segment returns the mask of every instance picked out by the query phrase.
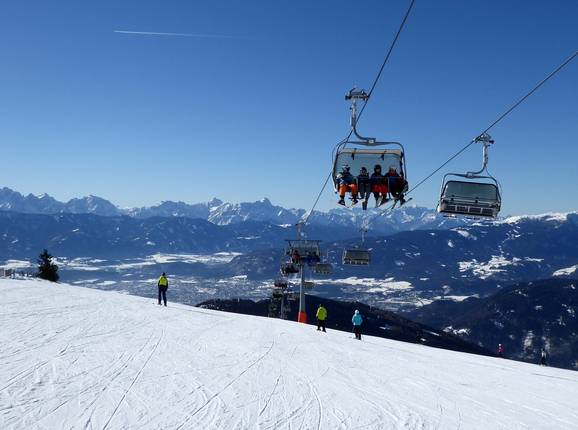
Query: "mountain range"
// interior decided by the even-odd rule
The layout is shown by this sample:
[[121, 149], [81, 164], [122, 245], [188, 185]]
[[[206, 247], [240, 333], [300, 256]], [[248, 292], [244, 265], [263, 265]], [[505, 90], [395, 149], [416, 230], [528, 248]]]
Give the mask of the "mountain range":
[[[145, 219], [155, 217], [203, 219], [217, 225], [229, 225], [248, 221], [267, 222], [279, 225], [294, 225], [302, 218], [306, 211], [302, 209], [288, 209], [273, 204], [266, 197], [256, 202], [228, 203], [215, 198], [205, 203], [196, 203], [192, 204], [181, 202], [165, 201], [155, 206], [135, 208], [120, 208], [102, 197], [92, 196], [71, 199], [67, 202], [61, 202], [46, 194], [38, 196], [32, 194], [24, 195], [5, 187], [0, 189], [0, 210], [21, 213], [50, 215], [67, 213], [72, 214], [90, 214], [102, 216], [127, 216], [137, 219]], [[440, 217], [434, 210], [422, 207], [406, 206], [397, 210], [376, 218], [372, 224], [372, 230], [379, 233], [386, 234], [407, 230], [447, 228], [464, 224], [464, 221]], [[359, 230], [365, 217], [361, 210], [337, 208], [326, 212], [314, 211], [309, 220], [309, 224]], [[369, 213], [381, 214], [375, 209]]]
[[578, 279], [559, 278], [514, 284], [487, 298], [469, 298], [463, 301], [439, 300], [429, 305], [417, 309], [406, 314], [412, 319], [450, 333], [456, 334], [466, 340], [495, 351], [499, 343], [504, 344], [506, 357], [536, 363], [540, 362], [540, 352], [543, 347], [547, 353], [547, 361], [550, 365], [578, 369]]

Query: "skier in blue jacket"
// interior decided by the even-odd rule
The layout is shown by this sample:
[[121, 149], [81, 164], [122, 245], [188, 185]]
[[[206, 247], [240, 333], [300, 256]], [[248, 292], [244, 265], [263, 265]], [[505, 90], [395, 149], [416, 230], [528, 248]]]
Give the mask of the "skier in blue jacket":
[[361, 326], [363, 322], [363, 318], [359, 312], [359, 310], [355, 310], [355, 312], [352, 318], [353, 328], [353, 330], [355, 334], [355, 338], [359, 340], [361, 340]]

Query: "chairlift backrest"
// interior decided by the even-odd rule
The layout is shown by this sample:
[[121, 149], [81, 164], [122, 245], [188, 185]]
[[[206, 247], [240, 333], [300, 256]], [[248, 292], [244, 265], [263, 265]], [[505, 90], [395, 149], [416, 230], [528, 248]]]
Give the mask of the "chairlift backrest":
[[[462, 215], [467, 217], [496, 218], [501, 208], [501, 198], [499, 188], [495, 179], [491, 177], [485, 177], [477, 176], [475, 181], [453, 180], [445, 180], [443, 185], [437, 211], [447, 216], [455, 216]], [[493, 182], [479, 182], [480, 179]], [[455, 176], [466, 176], [462, 175], [451, 174]]]
[[313, 272], [317, 274], [322, 274], [326, 275], [331, 274], [332, 270], [332, 265], [329, 263], [317, 263], [317, 264], [313, 266]]
[[344, 250], [342, 260], [343, 265], [370, 265], [371, 255], [370, 250], [366, 250], [357, 248], [355, 249], [348, 249]]
[[461, 199], [476, 200], [488, 202], [495, 202], [499, 201], [499, 193], [498, 188], [495, 184], [476, 182], [456, 181], [452, 180], [446, 183], [442, 195], [442, 199]]
[[321, 241], [315, 240], [306, 240], [303, 239], [299, 240], [288, 240], [288, 245], [285, 249], [285, 256], [293, 256], [296, 250], [300, 257], [306, 259], [308, 255], [315, 256], [313, 257], [319, 258], [321, 254], [319, 242]]

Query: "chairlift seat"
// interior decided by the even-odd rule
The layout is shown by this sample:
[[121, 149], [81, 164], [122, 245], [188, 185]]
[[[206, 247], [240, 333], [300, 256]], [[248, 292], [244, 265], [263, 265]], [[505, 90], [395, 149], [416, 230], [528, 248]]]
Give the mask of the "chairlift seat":
[[313, 266], [313, 272], [317, 274], [329, 275], [332, 271], [332, 265], [329, 263], [318, 263]]
[[310, 290], [314, 288], [315, 285], [314, 282], [310, 281], [305, 281], [304, 280], [303, 285], [306, 290]]
[[357, 249], [348, 249], [344, 250], [342, 260], [343, 265], [361, 265], [366, 266], [370, 264], [371, 254], [369, 250], [360, 249], [356, 248]]
[[499, 190], [497, 185], [493, 183], [451, 180], [446, 182], [442, 190], [438, 207], [438, 212], [450, 216], [463, 215], [472, 217], [489, 218], [496, 218], [501, 208], [501, 199]]
[[274, 287], [284, 289], [288, 287], [288, 283], [286, 279], [276, 279], [274, 282]]
[[309, 254], [315, 259], [319, 259], [321, 254], [319, 240], [309, 240], [302, 239], [298, 240], [287, 240], [288, 245], [285, 249], [285, 255], [291, 257], [296, 250], [299, 255], [301, 259], [306, 259]]
[[280, 269], [281, 273], [286, 276], [287, 275], [289, 275], [299, 273], [299, 269], [295, 264], [291, 263], [282, 263]]

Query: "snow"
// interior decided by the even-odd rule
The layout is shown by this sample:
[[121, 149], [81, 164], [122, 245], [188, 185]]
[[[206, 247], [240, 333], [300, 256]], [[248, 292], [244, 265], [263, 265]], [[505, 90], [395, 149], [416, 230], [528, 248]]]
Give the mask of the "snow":
[[31, 262], [23, 260], [7, 260], [2, 264], [1, 263], [0, 268], [5, 269], [10, 269], [14, 270], [23, 269], [29, 269], [35, 267]]
[[475, 294], [471, 295], [451, 295], [437, 296], [433, 298], [436, 300], [449, 300], [457, 302], [460, 302], [465, 300], [469, 298], [479, 298], [479, 294]]
[[564, 222], [568, 220], [568, 215], [573, 214], [577, 214], [578, 212], [570, 212], [566, 213], [547, 213], [535, 215], [526, 215], [512, 216], [502, 220], [494, 221], [495, 224], [516, 224], [521, 221], [530, 220], [552, 222]]
[[451, 229], [460, 235], [465, 238], [468, 238], [473, 240], [477, 240], [477, 237], [469, 232], [469, 231], [461, 229]]
[[319, 283], [326, 284], [357, 286], [365, 288], [370, 287], [364, 291], [368, 293], [379, 293], [377, 292], [385, 293], [391, 291], [406, 290], [410, 290], [413, 288], [411, 283], [406, 281], [397, 281], [393, 278], [380, 279], [372, 278], [367, 278], [347, 277], [349, 278], [337, 279], [328, 279], [320, 280]]
[[576, 265], [569, 267], [560, 269], [553, 272], [553, 276], [567, 276], [576, 273], [577, 268], [578, 270], [578, 265]]
[[0, 308], [0, 324], [11, 329], [0, 331], [0, 426], [3, 430], [22, 429], [90, 428], [107, 429], [131, 428], [146, 429], [291, 429], [450, 429], [575, 429], [578, 418], [575, 400], [578, 373], [495, 358], [477, 356], [367, 336], [359, 343], [347, 332], [318, 333], [314, 327], [278, 320], [201, 309], [170, 303], [168, 308], [157, 306], [152, 299], [40, 281], [0, 280], [3, 302]]
[[458, 262], [458, 267], [460, 272], [470, 272], [481, 279], [485, 280], [494, 275], [499, 273], [506, 272], [505, 267], [510, 266], [519, 266], [526, 262], [536, 263], [544, 261], [543, 259], [530, 257], [522, 257], [524, 258], [513, 257], [510, 259], [503, 255], [493, 255], [489, 261], [485, 262], [480, 262], [475, 259], [468, 261], [464, 261]]

